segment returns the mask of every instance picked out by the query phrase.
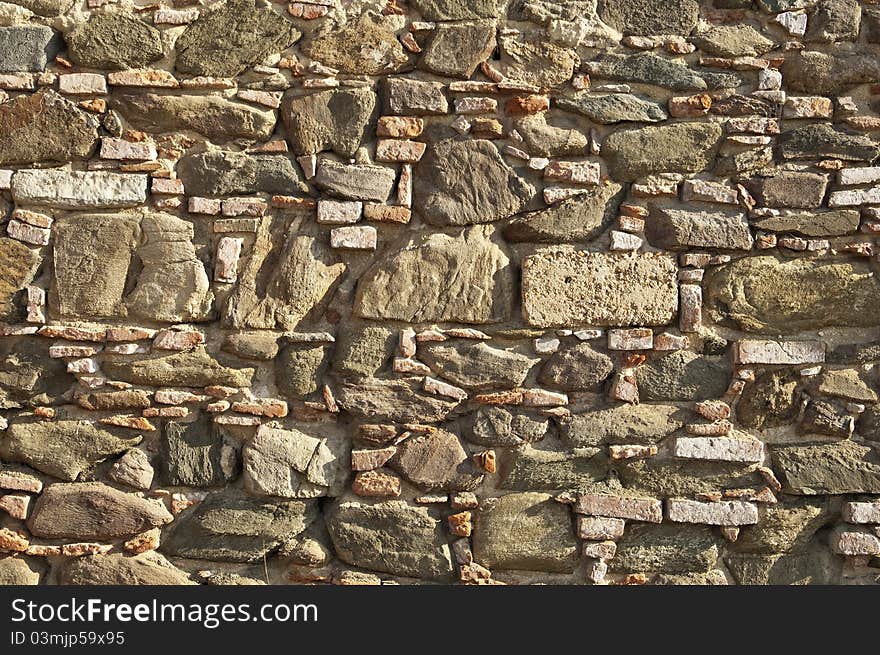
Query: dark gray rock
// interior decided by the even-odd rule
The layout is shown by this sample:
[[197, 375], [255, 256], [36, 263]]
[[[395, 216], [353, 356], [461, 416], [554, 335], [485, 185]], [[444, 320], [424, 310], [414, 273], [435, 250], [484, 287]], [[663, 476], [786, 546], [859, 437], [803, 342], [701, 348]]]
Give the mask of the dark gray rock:
[[650, 219], [647, 224], [646, 234], [651, 244], [658, 247], [669, 249], [714, 248], [726, 250], [751, 250], [753, 240], [746, 216], [740, 211], [696, 211], [680, 208], [671, 208], [655, 206], [652, 210]]
[[573, 347], [558, 351], [547, 359], [538, 374], [538, 380], [543, 384], [571, 391], [596, 391], [599, 387], [611, 374], [614, 368], [614, 364], [610, 357], [593, 349], [589, 344], [579, 344]]
[[875, 56], [864, 54], [831, 54], [815, 51], [804, 51], [787, 55], [781, 69], [788, 90], [813, 94], [833, 95], [840, 94], [855, 85], [880, 81], [880, 63]]
[[861, 220], [860, 211], [852, 209], [844, 209], [819, 212], [812, 212], [787, 214], [752, 220], [751, 225], [757, 228], [773, 232], [790, 232], [809, 237], [818, 237], [841, 236], [854, 233], [858, 230]]
[[636, 377], [641, 400], [670, 400], [697, 401], [724, 396], [734, 372], [728, 358], [702, 356], [687, 350], [680, 350], [664, 355], [636, 368]]
[[642, 572], [649, 573], [670, 573], [707, 572], [716, 564], [719, 555], [718, 540], [707, 526], [633, 524], [628, 527], [623, 537], [618, 543], [616, 555], [609, 563], [609, 569], [615, 572], [626, 573]]
[[0, 27], [0, 73], [27, 72], [39, 72], [44, 71], [49, 61], [53, 59], [59, 49], [61, 40], [56, 32], [50, 27], [38, 25], [18, 25]]
[[484, 446], [493, 446], [510, 447], [520, 445], [524, 442], [534, 442], [543, 439], [549, 428], [549, 420], [543, 417], [533, 416], [527, 413], [514, 412], [504, 407], [486, 405], [479, 408], [469, 419], [467, 429], [464, 434], [465, 438], [472, 443]]
[[797, 495], [829, 495], [854, 493], [880, 494], [880, 463], [876, 462], [871, 448], [845, 440], [829, 444], [798, 446], [779, 446], [771, 449], [775, 471], [780, 475], [784, 492]]
[[569, 96], [564, 96], [554, 99], [557, 107], [580, 114], [599, 124], [611, 124], [623, 122], [659, 122], [667, 119], [668, 115], [661, 104], [627, 93], [591, 94], [585, 91]]
[[334, 196], [350, 199], [379, 202], [385, 202], [390, 194], [396, 180], [396, 173], [394, 169], [389, 167], [364, 164], [345, 164], [322, 158], [319, 163], [317, 171], [313, 181], [318, 187]]
[[749, 184], [749, 190], [756, 198], [760, 204], [767, 207], [812, 209], [821, 207], [828, 184], [827, 176], [813, 173], [792, 171], [780, 171], [772, 175], [758, 177], [751, 180]]
[[514, 450], [510, 455], [509, 462], [503, 468], [504, 473], [499, 488], [511, 490], [529, 491], [584, 490], [608, 477], [608, 459], [601, 448], [577, 448], [572, 451], [560, 451], [537, 446], [525, 445]]
[[630, 55], [606, 54], [586, 66], [592, 75], [601, 78], [633, 83], [646, 84], [676, 91], [701, 91], [727, 88], [732, 89], [739, 87], [744, 81], [738, 74], [695, 70], [682, 63], [647, 53]]
[[65, 34], [68, 54], [73, 62], [84, 67], [100, 69], [117, 69], [142, 68], [164, 56], [161, 32], [134, 16], [121, 13], [93, 14], [85, 21], [76, 24], [73, 29]]
[[809, 11], [808, 28], [805, 38], [806, 42], [833, 43], [845, 41], [854, 41], [858, 39], [861, 20], [861, 6], [858, 0], [823, 0]]
[[492, 347], [480, 341], [461, 340], [449, 342], [429, 343], [419, 348], [418, 357], [440, 376], [459, 386], [480, 390], [517, 387], [523, 384], [530, 369], [539, 361], [521, 354]]
[[339, 331], [333, 361], [333, 370], [345, 376], [360, 377], [372, 377], [388, 366], [398, 339], [398, 333], [390, 328], [380, 325], [356, 325], [351, 327], [347, 327]]
[[585, 155], [589, 146], [589, 138], [585, 133], [577, 129], [561, 127], [548, 124], [544, 113], [519, 119], [515, 123], [515, 128], [522, 137], [529, 153], [536, 156], [551, 157], [573, 155]]
[[845, 131], [836, 129], [829, 123], [814, 123], [783, 132], [778, 139], [780, 155], [785, 159], [806, 159], [835, 158], [847, 161], [861, 161], [870, 162], [880, 156], [880, 146], [867, 136], [849, 134]]
[[679, 173], [695, 173], [708, 169], [713, 165], [722, 137], [721, 127], [717, 124], [705, 122], [691, 122], [658, 127], [619, 130], [606, 137], [602, 149], [603, 155], [607, 158], [612, 176], [618, 180], [631, 181], [647, 175], [664, 172]]
[[699, 3], [694, 0], [600, 0], [598, 10], [601, 20], [626, 35], [636, 35], [645, 36], [667, 34], [688, 35], [696, 25], [699, 17]]
[[565, 443], [572, 447], [598, 446], [607, 444], [650, 443], [658, 442], [682, 428], [687, 417], [684, 411], [673, 405], [649, 404], [619, 404], [609, 407], [598, 407], [589, 411], [574, 414], [560, 421], [561, 435]]
[[238, 471], [237, 456], [231, 445], [225, 445], [223, 437], [215, 428], [209, 416], [201, 415], [198, 420], [190, 423], [167, 422], [164, 428], [161, 450], [162, 473], [165, 484], [176, 486], [206, 487], [220, 486], [234, 478]]
[[296, 167], [287, 156], [251, 156], [241, 152], [214, 150], [204, 152], [183, 157], [177, 163], [176, 170], [185, 187], [188, 194], [199, 196], [226, 196], [240, 194], [264, 193], [292, 195], [302, 190], [302, 181]]
[[447, 398], [421, 392], [421, 381], [408, 379], [386, 380], [367, 378], [354, 383], [343, 383], [336, 389], [338, 402], [342, 408], [358, 417], [372, 421], [413, 422], [436, 423], [446, 418], [456, 407], [459, 403]]
[[285, 396], [295, 398], [303, 398], [317, 391], [326, 365], [326, 349], [323, 345], [301, 344], [291, 344], [281, 350], [275, 361], [275, 376], [276, 384]]

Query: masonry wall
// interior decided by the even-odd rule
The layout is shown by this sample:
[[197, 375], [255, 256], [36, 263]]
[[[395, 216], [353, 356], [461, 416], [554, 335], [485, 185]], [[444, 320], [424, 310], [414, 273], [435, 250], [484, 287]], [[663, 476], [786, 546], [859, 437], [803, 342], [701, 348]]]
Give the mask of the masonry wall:
[[0, 9], [0, 584], [258, 584], [263, 583], [870, 584], [880, 576], [880, 287], [877, 249], [880, 215], [880, 5], [868, 0], [303, 0], [288, 4], [246, 0], [161, 4], [105, 0], [11, 0]]

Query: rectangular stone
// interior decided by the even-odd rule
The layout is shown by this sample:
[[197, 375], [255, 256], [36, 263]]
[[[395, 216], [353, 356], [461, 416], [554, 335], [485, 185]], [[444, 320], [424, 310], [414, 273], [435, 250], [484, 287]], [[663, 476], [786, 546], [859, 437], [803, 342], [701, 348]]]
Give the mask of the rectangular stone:
[[873, 167], [857, 167], [841, 169], [838, 173], [838, 183], [842, 185], [847, 185], [870, 184], [880, 181], [880, 167], [875, 166]]
[[419, 161], [424, 154], [427, 147], [425, 143], [415, 141], [394, 139], [379, 139], [376, 144], [375, 159], [380, 162], [401, 163], [415, 163]]
[[133, 142], [122, 139], [104, 137], [101, 141], [100, 157], [105, 159], [120, 160], [152, 160], [157, 158], [157, 151], [155, 145], [149, 142]]
[[607, 494], [588, 493], [580, 496], [575, 506], [575, 512], [582, 514], [627, 519], [646, 522], [657, 523], [662, 522], [662, 502], [657, 499], [620, 496]]
[[355, 226], [351, 227], [343, 227], [332, 229], [330, 234], [331, 248], [355, 250], [375, 250], [377, 245], [377, 232], [375, 228], [370, 226]]
[[0, 169], [0, 190], [9, 190], [11, 187], [12, 177], [15, 171], [7, 169]]
[[864, 532], [838, 532], [830, 538], [831, 548], [834, 553], [848, 556], [871, 555], [880, 555], [880, 538], [874, 535]]
[[825, 343], [817, 341], [787, 341], [753, 340], [748, 339], [737, 342], [735, 350], [735, 359], [737, 364], [782, 364], [786, 365], [823, 363], [825, 359]]
[[876, 204], [880, 204], [880, 187], [874, 187], [865, 189], [851, 189], [835, 191], [830, 194], [828, 204], [830, 208], [865, 205]]
[[706, 502], [674, 498], [668, 500], [667, 505], [668, 519], [674, 522], [725, 526], [752, 525], [758, 522], [757, 505], [742, 501]]
[[363, 203], [360, 201], [347, 201], [319, 200], [317, 203], [317, 222], [320, 224], [326, 224], [343, 225], [356, 223], [360, 220], [363, 210]]
[[243, 239], [231, 237], [222, 237], [219, 242], [217, 248], [214, 275], [215, 281], [226, 283], [234, 283], [237, 278], [237, 268], [243, 245]]
[[676, 262], [672, 256], [653, 253], [638, 253], [624, 254], [576, 251], [572, 252], [550, 250], [525, 258], [522, 269], [522, 284], [523, 316], [528, 324], [539, 327], [566, 327], [576, 325], [604, 326], [665, 325], [675, 319], [679, 303]]
[[754, 438], [713, 437], [680, 437], [676, 439], [674, 449], [674, 456], [682, 458], [716, 461], [759, 463], [764, 460], [764, 448], [762, 442]]
[[81, 172], [56, 169], [25, 169], [17, 172], [13, 178], [12, 193], [17, 203], [44, 205], [65, 209], [94, 208], [118, 208], [133, 207], [146, 202], [148, 176], [139, 174], [124, 174], [106, 171]]
[[60, 92], [75, 95], [82, 95], [107, 94], [107, 84], [104, 75], [93, 73], [72, 73], [68, 74], [60, 75], [58, 80]]
[[601, 167], [597, 162], [553, 161], [544, 170], [544, 175], [545, 179], [556, 181], [564, 181], [579, 184], [587, 184], [596, 185], [600, 183], [601, 179]]
[[28, 244], [39, 246], [48, 245], [51, 233], [49, 229], [35, 226], [13, 219], [8, 222], [6, 229], [7, 234], [9, 237]]
[[578, 536], [582, 539], [597, 541], [617, 539], [623, 535], [625, 526], [625, 521], [619, 518], [587, 516], [579, 516], [577, 519], [577, 530]]
[[608, 348], [611, 350], [650, 350], [653, 346], [653, 331], [649, 328], [633, 328], [631, 329], [613, 329], [608, 331]]
[[844, 505], [842, 514], [845, 521], [849, 523], [858, 524], [880, 524], [880, 501], [875, 502], [848, 502]]

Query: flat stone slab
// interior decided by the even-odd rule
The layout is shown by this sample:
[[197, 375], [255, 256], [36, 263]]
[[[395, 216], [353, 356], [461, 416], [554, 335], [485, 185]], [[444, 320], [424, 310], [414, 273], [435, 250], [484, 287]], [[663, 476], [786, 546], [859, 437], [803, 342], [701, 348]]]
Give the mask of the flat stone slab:
[[27, 169], [18, 171], [13, 177], [12, 186], [13, 197], [17, 203], [45, 205], [62, 209], [95, 208], [121, 208], [132, 207], [145, 203], [148, 179], [147, 175], [133, 174], [123, 174], [103, 171], [87, 172], [71, 171], [55, 169]]

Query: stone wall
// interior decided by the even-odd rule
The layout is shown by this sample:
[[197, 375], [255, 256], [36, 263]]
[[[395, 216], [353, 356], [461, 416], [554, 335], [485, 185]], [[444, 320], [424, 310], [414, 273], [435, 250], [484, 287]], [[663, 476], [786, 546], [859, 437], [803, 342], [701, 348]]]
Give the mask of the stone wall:
[[12, 0], [0, 4], [0, 576], [0, 583], [503, 583], [706, 584], [871, 583], [880, 575], [880, 287], [877, 250], [880, 211], [880, 6], [873, 0], [302, 0], [283, 5], [257, 1]]

